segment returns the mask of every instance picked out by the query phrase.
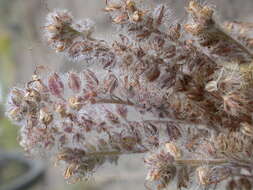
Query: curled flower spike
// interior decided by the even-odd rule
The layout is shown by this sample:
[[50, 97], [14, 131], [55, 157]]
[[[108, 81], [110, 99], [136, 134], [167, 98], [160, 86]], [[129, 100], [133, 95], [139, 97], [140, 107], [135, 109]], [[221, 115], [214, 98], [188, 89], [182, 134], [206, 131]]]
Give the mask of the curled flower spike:
[[[9, 118], [22, 126], [20, 135], [21, 137], [20, 143], [26, 151], [32, 154], [42, 154], [55, 155], [57, 161], [64, 161], [67, 165], [65, 173], [65, 178], [73, 181], [85, 178], [91, 174], [101, 165], [107, 161], [116, 161], [119, 156], [123, 154], [138, 153], [146, 152], [154, 147], [159, 146], [160, 143], [158, 138], [161, 127], [158, 128], [156, 125], [164, 126], [165, 125], [169, 126], [167, 122], [147, 120], [141, 121], [131, 121], [128, 117], [128, 110], [132, 107], [138, 108], [140, 103], [136, 104], [132, 103], [123, 96], [121, 97], [122, 91], [127, 91], [117, 78], [111, 73], [102, 80], [98, 79], [96, 74], [89, 69], [80, 73], [70, 72], [64, 75], [60, 75], [56, 73], [43, 74], [43, 78], [36, 74], [36, 81], [28, 82], [28, 88], [24, 89], [15, 88], [11, 91], [7, 105], [8, 109], [6, 113]], [[40, 85], [49, 90], [40, 90]], [[171, 134], [165, 134], [166, 137]], [[46, 148], [47, 152], [43, 152]]]
[[207, 6], [204, 6], [194, 0], [191, 0], [187, 9], [190, 14], [192, 21], [185, 25], [185, 30], [197, 38], [199, 45], [207, 51], [210, 55], [214, 57], [220, 61], [240, 63], [240, 64], [245, 63], [250, 63], [253, 57], [252, 53], [246, 48], [223, 31], [216, 23], [213, 18], [214, 10]]
[[45, 27], [45, 35], [50, 46], [51, 46], [59, 52], [63, 51], [68, 48], [73, 41], [73, 39], [79, 35], [78, 31], [74, 30], [71, 26], [73, 22], [73, 18], [71, 14], [68, 12], [64, 10], [56, 10], [55, 12], [51, 13], [47, 16], [47, 23]]
[[106, 44], [101, 41], [93, 39], [91, 36], [94, 31], [94, 23], [88, 19], [80, 21], [76, 21], [68, 11], [64, 10], [56, 10], [47, 16], [47, 22], [44, 28], [44, 34], [47, 41], [50, 46], [58, 52], [61, 52], [71, 59], [76, 60], [82, 60], [91, 61], [91, 57], [95, 59], [95, 56], [98, 61], [102, 62], [105, 67], [113, 64], [115, 55], [110, 51], [110, 47]]

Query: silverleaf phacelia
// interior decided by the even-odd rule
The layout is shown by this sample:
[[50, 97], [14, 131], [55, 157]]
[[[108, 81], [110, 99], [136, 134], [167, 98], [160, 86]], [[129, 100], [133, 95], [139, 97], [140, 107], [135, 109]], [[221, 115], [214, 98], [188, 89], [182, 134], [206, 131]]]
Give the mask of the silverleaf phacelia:
[[43, 28], [45, 40], [52, 49], [85, 66], [84, 70], [59, 73], [38, 67], [31, 80], [23, 88], [15, 87], [11, 89], [7, 103], [6, 115], [16, 124], [20, 126], [20, 144], [31, 155], [49, 155], [65, 168], [64, 176], [70, 182], [86, 179], [106, 162], [116, 163], [119, 157], [124, 154], [145, 154], [144, 163], [148, 169], [145, 186], [149, 189], [163, 189], [174, 184], [174, 188], [201, 189], [215, 188], [219, 185], [229, 190], [240, 189], [250, 190], [253, 182], [253, 76], [253, 23], [227, 22], [222, 24], [213, 16], [215, 11], [212, 7], [195, 0], [190, 0], [186, 8], [187, 18], [184, 22], [175, 21], [168, 23], [173, 20], [172, 11], [168, 5], [150, 6], [145, 1], [133, 0], [107, 0], [105, 10], [118, 30], [118, 38], [113, 39], [112, 44], [94, 37], [94, 23], [89, 19], [78, 21], [66, 10], [55, 10], [47, 16], [47, 22]]

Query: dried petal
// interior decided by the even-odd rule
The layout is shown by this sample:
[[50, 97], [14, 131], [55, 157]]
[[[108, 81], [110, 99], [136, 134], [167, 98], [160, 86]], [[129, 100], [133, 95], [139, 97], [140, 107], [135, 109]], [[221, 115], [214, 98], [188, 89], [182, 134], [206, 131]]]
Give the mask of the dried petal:
[[49, 77], [48, 82], [48, 86], [51, 93], [55, 96], [61, 97], [63, 94], [64, 90], [64, 86], [62, 82], [60, 77], [55, 73], [50, 76]]
[[70, 71], [68, 78], [68, 84], [70, 89], [75, 93], [79, 93], [81, 89], [81, 80], [78, 74], [71, 72]]
[[96, 88], [97, 88], [97, 87], [99, 83], [99, 82], [96, 76], [92, 71], [87, 69], [84, 73], [85, 81], [86, 79], [87, 85], [86, 83], [87, 88], [92, 90]]
[[107, 79], [104, 80], [104, 84], [103, 87], [105, 90], [105, 91], [110, 93], [111, 95], [116, 88], [117, 88], [118, 84], [118, 82], [116, 76], [112, 74], [110, 74]]

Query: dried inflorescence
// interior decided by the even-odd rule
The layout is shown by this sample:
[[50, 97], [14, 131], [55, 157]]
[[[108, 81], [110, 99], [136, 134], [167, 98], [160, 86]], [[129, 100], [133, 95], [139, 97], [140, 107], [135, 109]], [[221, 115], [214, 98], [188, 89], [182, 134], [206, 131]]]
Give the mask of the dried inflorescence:
[[64, 177], [71, 182], [88, 178], [100, 166], [106, 162], [116, 162], [121, 154], [130, 154], [147, 153], [144, 162], [148, 169], [146, 188], [163, 189], [174, 184], [178, 189], [187, 188], [214, 188], [220, 184], [231, 190], [240, 188], [251, 189], [253, 181], [253, 157], [252, 153], [253, 143], [252, 96], [253, 86], [252, 68], [253, 54], [251, 50], [252, 24], [248, 23], [232, 22], [226, 23], [223, 29], [214, 17], [214, 9], [195, 0], [191, 0], [186, 9], [189, 15], [185, 25], [171, 21], [172, 12], [167, 5], [160, 5], [155, 8], [148, 7], [143, 1], [131, 0], [107, 0], [105, 10], [119, 30], [119, 38], [111, 44], [93, 37], [94, 25], [91, 20], [76, 21], [68, 11], [57, 10], [49, 14], [44, 29], [46, 42], [57, 52], [63, 53], [72, 60], [86, 62], [86, 68], [78, 72], [57, 73], [42, 67], [38, 68], [24, 88], [14, 87], [9, 94], [6, 115], [20, 127], [20, 144], [31, 154], [46, 155], [55, 159], [55, 163], [64, 164], [65, 170]]

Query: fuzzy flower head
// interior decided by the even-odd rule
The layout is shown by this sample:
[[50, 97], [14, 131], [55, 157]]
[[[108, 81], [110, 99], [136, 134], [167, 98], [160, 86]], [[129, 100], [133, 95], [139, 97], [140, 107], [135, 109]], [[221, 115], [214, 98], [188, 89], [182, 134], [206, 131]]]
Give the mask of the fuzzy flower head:
[[174, 158], [169, 152], [164, 149], [159, 149], [159, 150], [149, 155], [144, 161], [147, 166], [149, 169], [149, 171], [146, 177], [147, 182], [151, 182], [151, 185], [155, 185], [156, 186], [155, 188], [159, 190], [159, 189], [163, 189], [168, 186], [168, 184], [172, 182], [172, 181], [175, 176], [176, 172], [176, 168], [173, 164], [174, 160]]
[[48, 14], [47, 18], [47, 22], [44, 28], [45, 36], [50, 46], [54, 49], [59, 52], [62, 52], [69, 48], [70, 48], [71, 45], [77, 38], [90, 36], [94, 29], [94, 24], [91, 20], [87, 19], [82, 21], [77, 21], [73, 20], [73, 16], [68, 11], [64, 10], [56, 10], [53, 12]]

